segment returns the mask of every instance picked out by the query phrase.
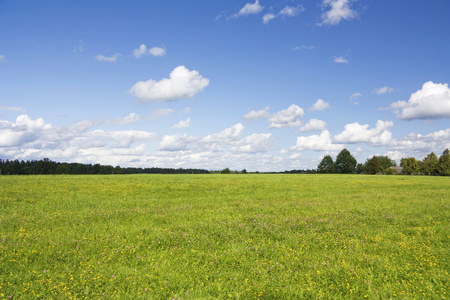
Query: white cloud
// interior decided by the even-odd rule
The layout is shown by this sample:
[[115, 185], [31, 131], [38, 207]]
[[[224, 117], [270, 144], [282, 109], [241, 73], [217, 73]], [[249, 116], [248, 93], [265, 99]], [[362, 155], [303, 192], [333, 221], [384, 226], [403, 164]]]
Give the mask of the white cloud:
[[349, 7], [352, 0], [323, 0], [322, 6], [326, 8], [330, 8], [329, 10], [323, 13], [321, 17], [322, 21], [319, 25], [327, 24], [328, 25], [335, 25], [339, 24], [343, 20], [351, 20], [357, 17], [357, 13]]
[[299, 14], [301, 12], [305, 10], [303, 6], [301, 5], [300, 5], [296, 7], [287, 6], [282, 9], [278, 14], [286, 17], [292, 17]]
[[242, 139], [237, 142], [236, 142], [235, 146], [231, 148], [232, 151], [250, 153], [263, 152], [267, 151], [270, 147], [270, 143], [271, 135], [270, 133], [266, 134], [253, 134]]
[[334, 57], [333, 61], [336, 63], [349, 63], [349, 61], [345, 58], [342, 56], [338, 56], [340, 57]]
[[366, 143], [374, 145], [385, 145], [392, 141], [392, 133], [387, 129], [393, 126], [393, 121], [385, 121], [377, 120], [376, 127], [372, 129], [368, 129], [369, 125], [367, 124], [361, 125], [357, 122], [355, 123], [345, 125], [344, 131], [335, 136], [334, 139], [337, 143]]
[[262, 11], [264, 7], [260, 5], [259, 0], [256, 0], [255, 3], [248, 3], [236, 14], [231, 17], [238, 17], [253, 14], [258, 14]]
[[135, 123], [141, 120], [141, 116], [137, 114], [133, 113], [131, 113], [131, 114], [123, 118], [120, 118], [108, 120], [105, 122], [109, 123], [121, 125], [126, 124]]
[[20, 107], [6, 106], [5, 106], [0, 104], [0, 110], [15, 111], [21, 111], [24, 110]]
[[291, 50], [294, 50], [292, 51], [303, 50], [311, 50], [315, 49], [315, 47], [311, 45], [312, 46], [308, 46], [302, 45], [301, 46], [297, 46]]
[[151, 79], [147, 81], [140, 81], [131, 88], [129, 92], [141, 102], [155, 102], [172, 101], [184, 98], [191, 98], [199, 92], [209, 85], [209, 79], [202, 77], [197, 70], [190, 71], [184, 66], [177, 66], [170, 74], [170, 78], [165, 78], [159, 81], [155, 81]]
[[305, 10], [303, 6], [301, 5], [296, 6], [298, 7], [285, 6], [277, 15], [270, 13], [264, 15], [263, 18], [263, 23], [267, 24], [270, 20], [275, 19], [275, 18], [280, 16], [283, 17], [293, 17], [297, 15], [301, 12]]
[[101, 62], [110, 62], [115, 63], [117, 60], [121, 55], [120, 53], [117, 53], [109, 57], [107, 57], [103, 55], [98, 55], [94, 58], [98, 61]]
[[197, 137], [189, 136], [187, 136], [187, 134], [182, 135], [179, 134], [175, 135], [167, 135], [163, 136], [159, 149], [163, 151], [182, 151], [187, 149], [188, 145], [198, 140], [198, 138]]
[[268, 24], [272, 19], [276, 18], [276, 15], [269, 13], [267, 15], [266, 13], [263, 17], [263, 22], [264, 24]]
[[237, 140], [244, 129], [244, 126], [240, 123], [237, 124], [224, 130], [224, 131], [210, 135], [206, 136], [203, 140], [205, 142], [229, 142]]
[[135, 57], [138, 58], [149, 55], [156, 56], [163, 56], [166, 54], [166, 50], [164, 48], [158, 47], [153, 47], [150, 49], [149, 50], [145, 44], [141, 44], [139, 48], [133, 50], [132, 52]]
[[154, 47], [149, 50], [149, 54], [153, 56], [164, 56], [166, 54], [166, 50], [164, 48], [158, 47]]
[[325, 109], [329, 108], [330, 104], [321, 99], [318, 99], [315, 103], [309, 110], [312, 111], [321, 111]]
[[362, 94], [360, 93], [354, 93], [349, 97], [352, 99], [358, 98], [362, 96]]
[[303, 109], [293, 103], [288, 109], [283, 110], [271, 115], [269, 115], [268, 120], [271, 124], [267, 128], [279, 128], [288, 127], [301, 126], [301, 122], [299, 118], [303, 117], [304, 113]]
[[295, 146], [289, 148], [290, 151], [302, 151], [306, 150], [321, 151], [337, 151], [343, 149], [345, 145], [337, 144], [333, 144], [331, 138], [330, 132], [327, 130], [323, 130], [320, 135], [303, 136], [297, 137], [297, 142]]
[[137, 58], [139, 58], [147, 54], [147, 48], [145, 44], [141, 44], [139, 48], [135, 49], [132, 51], [133, 55]]
[[0, 63], [4, 62], [6, 59], [5, 55], [0, 54]]
[[436, 84], [430, 81], [423, 84], [422, 89], [412, 94], [408, 102], [404, 101], [399, 101], [392, 103], [390, 107], [396, 114], [398, 118], [407, 120], [420, 119], [431, 119], [450, 118], [450, 90], [447, 84]]
[[185, 120], [181, 120], [176, 124], [172, 127], [174, 128], [186, 128], [190, 126], [190, 122], [191, 122], [190, 118], [186, 118], [188, 119], [184, 121]]
[[301, 127], [300, 130], [302, 132], [321, 131], [325, 130], [326, 128], [326, 122], [321, 120], [315, 119], [311, 119], [308, 123]]
[[252, 111], [243, 116], [245, 120], [256, 120], [266, 118], [269, 116], [269, 111], [268, 113], [269, 108], [268, 106], [263, 109], [264, 110], [256, 111]]
[[164, 116], [166, 116], [174, 112], [174, 110], [169, 108], [164, 108], [156, 110], [153, 111], [151, 117], [150, 115], [150, 120], [154, 120]]
[[375, 88], [373, 92], [379, 95], [393, 92], [394, 90], [394, 88], [386, 86], [376, 89]]

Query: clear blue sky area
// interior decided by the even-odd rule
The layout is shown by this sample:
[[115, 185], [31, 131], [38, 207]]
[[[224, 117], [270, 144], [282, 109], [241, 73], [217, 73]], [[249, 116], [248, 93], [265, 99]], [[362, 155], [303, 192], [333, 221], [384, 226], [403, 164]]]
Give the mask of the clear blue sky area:
[[374, 155], [387, 155], [399, 163], [401, 158], [413, 156], [420, 159], [433, 151], [439, 156], [450, 144], [450, 0], [389, 0], [245, 1], [95, 1], [26, 1], [0, 0], [0, 158], [26, 160], [49, 158], [55, 161], [108, 164], [115, 166], [194, 168], [271, 171], [315, 168], [325, 155], [335, 156], [345, 147], [362, 163]]

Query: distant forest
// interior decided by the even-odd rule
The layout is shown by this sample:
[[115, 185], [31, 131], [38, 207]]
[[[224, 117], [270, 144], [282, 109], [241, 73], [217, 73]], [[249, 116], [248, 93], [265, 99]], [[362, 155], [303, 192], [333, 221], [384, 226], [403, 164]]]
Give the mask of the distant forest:
[[123, 168], [119, 166], [114, 167], [109, 165], [72, 163], [65, 163], [55, 162], [45, 157], [43, 160], [22, 161], [16, 160], [6, 160], [0, 159], [0, 175], [26, 175], [49, 174], [206, 174], [211, 173], [207, 170], [201, 169], [184, 169], [180, 168], [176, 169], [170, 168], [131, 168], [133, 167]]

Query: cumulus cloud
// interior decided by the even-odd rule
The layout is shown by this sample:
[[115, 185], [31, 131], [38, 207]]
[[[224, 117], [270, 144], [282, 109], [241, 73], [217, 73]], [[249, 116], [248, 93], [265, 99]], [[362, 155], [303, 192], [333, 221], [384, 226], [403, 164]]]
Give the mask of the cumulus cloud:
[[312, 111], [321, 111], [325, 109], [329, 108], [330, 104], [321, 99], [318, 99], [315, 103], [309, 110]]
[[322, 7], [329, 10], [325, 11], [321, 16], [322, 22], [317, 25], [335, 25], [339, 24], [343, 20], [351, 20], [357, 17], [357, 13], [350, 6], [352, 0], [324, 0], [322, 3]]
[[184, 66], [177, 66], [170, 74], [169, 78], [165, 78], [157, 81], [151, 79], [147, 81], [140, 81], [133, 86], [130, 90], [129, 93], [136, 97], [141, 102], [157, 102], [172, 101], [184, 98], [191, 98], [209, 85], [209, 79], [202, 77], [197, 70], [190, 71]]
[[190, 122], [191, 122], [190, 118], [186, 118], [188, 119], [184, 121], [185, 120], [181, 120], [176, 124], [172, 127], [174, 128], [186, 128], [190, 126]]
[[288, 127], [301, 126], [301, 122], [299, 118], [303, 117], [304, 113], [303, 109], [293, 103], [289, 108], [278, 112], [274, 114], [269, 115], [268, 120], [271, 124], [267, 128], [279, 128]]
[[376, 89], [374, 89], [373, 92], [379, 95], [390, 93], [394, 91], [394, 88], [386, 86]]
[[384, 121], [378, 120], [375, 128], [368, 129], [369, 125], [367, 124], [362, 125], [357, 122], [345, 125], [344, 131], [338, 134], [334, 137], [334, 141], [338, 143], [366, 143], [374, 145], [385, 145], [392, 141], [392, 133], [388, 129], [393, 126], [393, 121]]
[[325, 130], [326, 128], [326, 122], [321, 120], [315, 119], [311, 119], [308, 123], [301, 127], [300, 130], [302, 132], [321, 131]]
[[231, 150], [237, 152], [254, 153], [259, 152], [263, 152], [267, 151], [270, 147], [270, 143], [271, 135], [270, 133], [266, 134], [260, 134], [256, 133], [246, 137], [242, 139], [235, 143], [235, 146], [232, 147]]
[[407, 120], [420, 119], [439, 119], [443, 118], [450, 119], [450, 90], [447, 84], [434, 83], [430, 81], [423, 84], [422, 89], [421, 89], [411, 95], [409, 101], [399, 101], [392, 103], [390, 107], [394, 112], [398, 118]]
[[182, 135], [179, 134], [175, 135], [167, 135], [163, 136], [159, 149], [162, 151], [182, 151], [187, 149], [188, 145], [198, 140], [198, 138], [193, 136], [189, 136], [186, 134]]
[[302, 151], [306, 150], [321, 151], [337, 151], [343, 149], [345, 145], [338, 144], [334, 144], [332, 141], [330, 132], [327, 130], [323, 130], [320, 135], [303, 136], [297, 137], [297, 142], [295, 146], [289, 148], [290, 151]]
[[266, 118], [270, 115], [268, 111], [269, 109], [269, 105], [262, 110], [256, 111], [251, 111], [245, 115], [244, 114], [244, 119], [247, 120], [256, 120]]
[[103, 55], [98, 55], [94, 58], [98, 61], [101, 62], [108, 62], [113, 63], [117, 62], [118, 57], [122, 56], [121, 55], [120, 53], [117, 53], [111, 56], [107, 57]]
[[153, 47], [150, 49], [149, 50], [145, 44], [141, 44], [139, 48], [135, 49], [132, 51], [133, 55], [137, 58], [144, 56], [152, 55], [153, 56], [163, 56], [166, 54], [166, 50], [164, 48], [158, 47]]
[[205, 142], [229, 142], [237, 140], [241, 134], [244, 129], [244, 126], [240, 123], [237, 124], [224, 130], [224, 131], [210, 135], [206, 136], [203, 140]]

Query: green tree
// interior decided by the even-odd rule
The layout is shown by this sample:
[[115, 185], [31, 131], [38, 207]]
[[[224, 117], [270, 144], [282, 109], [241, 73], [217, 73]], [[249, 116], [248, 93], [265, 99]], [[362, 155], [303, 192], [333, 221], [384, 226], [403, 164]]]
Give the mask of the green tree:
[[344, 174], [350, 174], [355, 173], [357, 162], [356, 160], [347, 149], [343, 149], [337, 156], [335, 164], [335, 166], [337, 173]]
[[446, 149], [439, 158], [438, 163], [438, 171], [439, 175], [448, 176], [450, 176], [450, 153], [449, 149]]
[[408, 175], [410, 175], [418, 173], [419, 169], [419, 165], [417, 160], [413, 157], [408, 157], [410, 158], [402, 158], [401, 161], [400, 165], [403, 169], [403, 174]]
[[383, 171], [384, 171], [390, 167], [393, 166], [397, 166], [396, 162], [388, 157], [389, 156], [376, 156], [379, 163], [380, 163], [382, 170]]
[[426, 156], [423, 160], [420, 170], [423, 174], [428, 175], [438, 175], [439, 171], [438, 170], [438, 158], [434, 152], [432, 152]]
[[382, 171], [383, 169], [382, 165], [381, 165], [377, 156], [373, 156], [372, 158], [367, 160], [365, 164], [365, 169], [368, 174], [376, 174]]
[[333, 160], [331, 156], [330, 155], [326, 155], [319, 164], [317, 168], [317, 172], [320, 173], [335, 173], [335, 168]]

